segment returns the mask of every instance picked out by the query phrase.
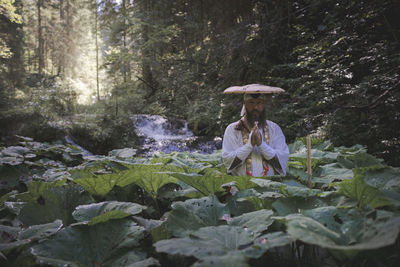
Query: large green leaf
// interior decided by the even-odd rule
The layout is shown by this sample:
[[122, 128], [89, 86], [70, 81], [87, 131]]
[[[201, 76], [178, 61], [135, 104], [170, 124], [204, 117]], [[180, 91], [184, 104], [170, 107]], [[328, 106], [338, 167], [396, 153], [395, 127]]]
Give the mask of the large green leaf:
[[[325, 219], [318, 221], [310, 217], [299, 214], [292, 214], [285, 217], [287, 225], [287, 232], [293, 237], [307, 243], [317, 245], [322, 247], [343, 250], [353, 250], [376, 249], [390, 245], [395, 242], [400, 230], [400, 217], [382, 218], [374, 220], [372, 218], [364, 217], [355, 218], [354, 220], [342, 221], [343, 217], [333, 217], [331, 211], [324, 212]], [[328, 222], [336, 219], [336, 223], [342, 226], [336, 227], [334, 222]]]
[[299, 213], [303, 210], [308, 209], [312, 209], [317, 207], [326, 206], [325, 202], [321, 199], [317, 197], [306, 198], [300, 197], [288, 197], [284, 198], [280, 198], [278, 199], [274, 202], [272, 204], [273, 209], [280, 215], [283, 216], [291, 214]]
[[310, 189], [303, 185], [297, 182], [294, 183], [289, 181], [283, 181], [282, 183], [266, 179], [252, 178], [251, 181], [261, 187], [271, 191], [277, 191], [288, 197], [302, 197], [306, 198], [315, 196], [322, 192], [321, 190], [315, 189]]
[[366, 171], [365, 169], [353, 169], [354, 174], [353, 178], [349, 180], [345, 180], [339, 183], [340, 188], [339, 188], [338, 192], [348, 197], [357, 201], [359, 207], [364, 207], [365, 205], [369, 205], [374, 208], [379, 207], [386, 206], [391, 204], [391, 202], [385, 198], [379, 190], [369, 185], [364, 182], [364, 178]]
[[212, 166], [207, 162], [202, 162], [197, 159], [191, 155], [191, 153], [184, 152], [178, 153], [180, 152], [174, 152], [170, 154], [170, 160], [171, 158], [170, 164], [178, 166], [182, 168], [187, 172], [198, 172], [203, 170]]
[[2, 239], [0, 245], [0, 251], [5, 252], [15, 249], [33, 242], [39, 240], [49, 237], [54, 234], [61, 229], [62, 225], [62, 220], [57, 220], [51, 223], [30, 226], [26, 229], [22, 229], [18, 227], [15, 227], [0, 225], [0, 231]]
[[189, 236], [159, 241], [153, 245], [156, 247], [157, 252], [162, 252], [175, 255], [193, 256], [200, 260], [194, 266], [248, 266], [247, 261], [248, 258], [260, 258], [269, 248], [284, 246], [294, 241], [287, 234], [280, 232], [271, 233], [258, 237], [252, 232], [242, 227], [221, 225], [216, 227], [204, 227], [194, 232]]
[[[312, 166], [313, 170], [317, 166], [325, 163], [329, 163], [335, 161], [339, 154], [338, 152], [334, 152], [330, 151], [332, 149], [325, 149], [331, 147], [328, 145], [320, 145], [318, 146], [312, 146], [311, 152]], [[301, 162], [303, 166], [307, 166], [307, 148], [302, 141], [298, 141], [289, 146], [290, 152], [289, 158], [296, 161]]]
[[338, 156], [337, 160], [339, 164], [346, 168], [351, 169], [356, 168], [367, 167], [376, 165], [377, 166], [382, 166], [382, 159], [379, 159], [369, 154], [364, 151], [360, 151], [359, 153], [351, 154], [350, 155], [346, 154]]
[[141, 187], [144, 190], [152, 197], [155, 198], [158, 196], [159, 190], [161, 188], [165, 185], [171, 183], [175, 184], [178, 180], [167, 173], [158, 172], [154, 172], [143, 176], [141, 176], [134, 181], [134, 183]]
[[178, 179], [191, 186], [196, 189], [205, 196], [226, 190], [221, 186], [230, 182], [234, 182], [235, 186], [240, 190], [242, 190], [256, 186], [250, 181], [251, 177], [247, 176], [231, 176], [220, 172], [213, 169], [207, 169], [204, 175], [192, 174], [179, 173], [175, 173], [171, 174]]
[[14, 165], [4, 164], [0, 164], [0, 174], [1, 180], [0, 185], [0, 189], [4, 188], [8, 190], [13, 188], [17, 186], [20, 182], [22, 182], [24, 178], [32, 176], [35, 172], [31, 170], [28, 166], [24, 164]]
[[330, 163], [332, 164], [328, 164], [321, 166], [320, 165], [321, 171], [319, 175], [320, 179], [316, 180], [320, 183], [323, 183], [328, 184], [336, 180], [341, 180], [350, 179], [353, 177], [353, 173], [351, 169], [344, 168], [337, 163]]
[[18, 219], [26, 225], [31, 226], [29, 225], [41, 224], [51, 222], [57, 219], [61, 219], [65, 225], [67, 225], [73, 222], [72, 213], [77, 205], [86, 204], [93, 202], [90, 196], [84, 192], [80, 186], [73, 184], [64, 184], [65, 181], [58, 181], [53, 183], [37, 182], [32, 182], [28, 187], [28, 192], [16, 195], [14, 197], [16, 205], [21, 202], [24, 203], [18, 215]]
[[400, 194], [400, 168], [395, 168], [387, 166], [383, 167], [375, 167], [365, 168], [365, 174], [364, 181], [369, 185], [379, 189], [383, 191], [392, 191]]
[[116, 263], [120, 263], [121, 256], [124, 262], [120, 266], [124, 266], [145, 259], [145, 255], [138, 250], [134, 257], [127, 257], [128, 251], [135, 251], [144, 237], [144, 228], [138, 226], [129, 219], [121, 219], [119, 220], [114, 220], [90, 226], [81, 224], [73, 226], [66, 227], [50, 238], [43, 241], [32, 247], [32, 254], [39, 257], [41, 261], [51, 263], [51, 260], [59, 260], [86, 266], [105, 265], [112, 266], [119, 266]]
[[98, 175], [96, 176], [90, 174], [86, 177], [75, 179], [74, 181], [82, 186], [93, 195], [105, 196], [115, 186], [123, 187], [133, 183], [137, 184], [141, 187], [154, 198], [157, 196], [159, 188], [168, 183], [176, 183], [177, 180], [166, 173], [161, 173], [172, 171], [176, 172], [181, 170], [180, 168], [173, 166], [155, 165], [136, 164], [128, 166], [127, 170], [115, 173]]
[[137, 214], [141, 213], [145, 207], [141, 205], [135, 203], [125, 202], [111, 201], [107, 201], [109, 202], [104, 202], [78, 206], [72, 214], [75, 220], [79, 222], [87, 222], [89, 225], [107, 221], [113, 219], [118, 219]]
[[207, 259], [208, 257], [217, 256], [223, 257], [231, 253], [236, 253], [236, 256], [245, 257], [242, 251], [246, 246], [252, 244], [254, 236], [251, 232], [246, 230], [241, 227], [236, 227], [224, 225], [216, 226], [204, 227], [194, 232], [189, 236], [158, 241], [157, 243], [153, 244], [158, 252], [162, 252], [175, 255], [193, 256], [199, 259]]
[[228, 224], [232, 226], [240, 226], [253, 232], [256, 234], [258, 233], [262, 233], [263, 231], [267, 230], [269, 226], [273, 223], [273, 219], [270, 217], [274, 214], [272, 210], [268, 210], [262, 209], [264, 210], [260, 210], [243, 214], [243, 215], [235, 217], [228, 221]]
[[262, 256], [266, 251], [272, 248], [285, 246], [293, 242], [294, 241], [292, 237], [285, 233], [281, 232], [272, 232], [274, 233], [269, 233], [261, 236], [255, 239], [253, 244], [252, 246], [245, 249], [245, 253], [247, 257], [254, 258], [258, 258]]
[[221, 204], [215, 196], [211, 196], [198, 199], [190, 199], [183, 202], [176, 202], [171, 205], [172, 209], [168, 216], [166, 223], [167, 229], [172, 232], [173, 235], [181, 237], [186, 235], [193, 231], [205, 226], [215, 226], [220, 224], [224, 215], [229, 214], [229, 211], [225, 204]]
[[400, 169], [387, 166], [381, 167], [370, 167], [365, 169], [365, 173], [364, 180], [365, 183], [380, 190], [386, 198], [387, 198], [391, 201], [398, 206], [400, 206]]

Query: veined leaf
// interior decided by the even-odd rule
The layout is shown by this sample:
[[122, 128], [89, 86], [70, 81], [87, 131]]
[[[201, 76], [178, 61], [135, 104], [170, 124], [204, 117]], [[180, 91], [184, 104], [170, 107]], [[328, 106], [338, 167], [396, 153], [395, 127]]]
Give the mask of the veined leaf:
[[173, 164], [183, 168], [187, 172], [194, 172], [203, 170], [206, 168], [212, 167], [212, 165], [208, 162], [210, 161], [203, 160], [199, 160], [199, 155], [195, 155], [192, 153], [184, 152], [180, 152], [182, 153], [172, 153], [171, 156], [171, 164]]
[[378, 167], [371, 167], [364, 169], [366, 170], [364, 180], [365, 183], [371, 186], [380, 190], [384, 196], [388, 198], [391, 202], [397, 206], [400, 206], [400, 169], [387, 166], [382, 167], [376, 166]]
[[261, 233], [266, 230], [267, 230], [269, 226], [273, 223], [273, 219], [271, 218], [273, 214], [273, 210], [268, 210], [262, 209], [264, 210], [260, 210], [243, 214], [243, 215], [232, 218], [232, 220], [228, 221], [228, 224], [232, 226], [240, 226], [256, 234]]
[[321, 171], [321, 172], [319, 176], [320, 177], [320, 181], [326, 180], [326, 184], [328, 184], [334, 181], [335, 180], [341, 180], [350, 179], [353, 177], [353, 173], [351, 169], [344, 168], [342, 167], [337, 163], [330, 163], [332, 164], [328, 164], [321, 166], [320, 165]]
[[322, 247], [343, 250], [356, 250], [375, 249], [387, 246], [392, 244], [395, 242], [400, 230], [400, 217], [392, 217], [388, 219], [375, 220], [366, 218], [346, 223], [346, 221], [342, 222], [343, 226], [339, 229], [332, 229], [317, 221], [312, 218], [299, 214], [286, 216], [287, 230], [290, 235], [295, 238], [307, 243], [317, 245]]
[[111, 201], [105, 202], [78, 206], [72, 214], [75, 220], [79, 222], [88, 222], [89, 225], [107, 221], [113, 219], [118, 219], [137, 214], [139, 214], [145, 207], [141, 205], [134, 203], [126, 202]]
[[366, 170], [364, 169], [353, 169], [354, 174], [353, 178], [349, 180], [345, 180], [338, 184], [340, 187], [338, 192], [350, 198], [358, 201], [358, 207], [364, 207], [365, 205], [369, 205], [374, 208], [384, 206], [391, 205], [391, 202], [386, 199], [379, 190], [369, 185], [364, 182], [364, 178]]
[[[91, 266], [98, 264], [102, 265], [106, 263], [112, 266], [112, 262], [116, 262], [120, 257], [124, 257], [126, 253], [120, 253], [129, 250], [133, 250], [139, 246], [139, 241], [144, 238], [144, 228], [138, 226], [129, 219], [120, 219], [90, 226], [81, 224], [73, 226], [69, 226], [63, 229], [49, 239], [44, 240], [40, 243], [32, 247], [32, 254], [39, 257], [42, 261], [58, 260], [75, 263], [80, 265]], [[142, 256], [136, 257], [133, 260], [137, 261], [145, 259], [145, 255], [143, 253]], [[130, 264], [135, 262], [125, 262], [126, 265]]]
[[28, 187], [28, 192], [16, 195], [14, 197], [17, 202], [24, 202], [23, 206], [18, 215], [18, 218], [26, 225], [31, 226], [29, 225], [41, 224], [51, 222], [57, 219], [61, 219], [65, 225], [72, 223], [73, 219], [71, 214], [77, 205], [87, 204], [93, 201], [89, 195], [83, 192], [80, 186], [73, 184], [68, 184], [64, 185], [64, 180], [51, 183], [39, 182], [31, 182]]
[[285, 233], [281, 232], [272, 232], [274, 233], [269, 233], [261, 236], [255, 239], [253, 244], [252, 246], [245, 249], [245, 253], [247, 257], [254, 258], [258, 258], [260, 257], [268, 250], [275, 247], [279, 247], [287, 245], [293, 242], [293, 238], [289, 235]]
[[139, 177], [141, 178], [135, 180], [134, 183], [136, 184], [146, 191], [149, 195], [155, 199], [158, 195], [158, 190], [165, 185], [171, 183], [177, 183], [178, 180], [167, 173], [163, 173], [159, 172], [157, 173], [151, 173], [144, 176]]
[[181, 237], [186, 235], [193, 231], [205, 226], [216, 226], [220, 224], [224, 214], [229, 214], [229, 211], [225, 204], [221, 204], [215, 196], [211, 196], [198, 199], [191, 199], [184, 202], [176, 202], [171, 205], [172, 209], [168, 216], [166, 223], [167, 229], [172, 232], [173, 235]]
[[44, 239], [49, 237], [54, 234], [61, 229], [62, 225], [63, 225], [61, 220], [57, 220], [51, 223], [50, 223], [31, 226], [24, 230], [18, 227], [12, 227], [8, 226], [0, 225], [0, 231], [3, 241], [0, 245], [0, 251], [5, 252], [24, 246], [38, 240]]
[[156, 165], [134, 164], [135, 165], [130, 165], [128, 170], [116, 173], [99, 175], [76, 179], [74, 181], [82, 186], [93, 195], [105, 196], [115, 185], [122, 187], [135, 183], [141, 187], [154, 198], [157, 196], [158, 190], [159, 188], [168, 183], [175, 183], [176, 179], [165, 173], [160, 172], [180, 171], [180, 168], [172, 166]]
[[231, 182], [235, 182], [235, 186], [240, 190], [242, 190], [256, 186], [251, 182], [251, 177], [247, 176], [232, 176], [210, 169], [203, 175], [192, 174], [176, 173], [170, 174], [178, 179], [191, 186], [196, 189], [205, 196], [219, 192], [225, 191], [222, 187], [222, 185]]
[[204, 227], [194, 232], [189, 236], [158, 241], [157, 243], [153, 244], [158, 252], [162, 252], [174, 255], [194, 256], [199, 259], [206, 259], [213, 256], [225, 256], [231, 253], [236, 253], [236, 256], [245, 257], [244, 253], [241, 252], [245, 247], [253, 242], [254, 238], [252, 234], [241, 227], [236, 227], [224, 225], [220, 226], [216, 226]]
[[378, 166], [382, 166], [382, 164], [383, 160], [375, 157], [369, 154], [364, 151], [360, 151], [359, 153], [351, 154], [350, 155], [346, 154], [338, 156], [337, 160], [339, 164], [349, 169], [364, 167], [374, 166], [374, 165]]
[[294, 183], [290, 181], [284, 181], [283, 183], [272, 181], [268, 179], [264, 179], [254, 178], [250, 180], [263, 188], [265, 188], [269, 190], [277, 192], [277, 191], [288, 197], [302, 197], [306, 198], [314, 196], [316, 196], [323, 191], [316, 189], [310, 189], [303, 185], [297, 182]]

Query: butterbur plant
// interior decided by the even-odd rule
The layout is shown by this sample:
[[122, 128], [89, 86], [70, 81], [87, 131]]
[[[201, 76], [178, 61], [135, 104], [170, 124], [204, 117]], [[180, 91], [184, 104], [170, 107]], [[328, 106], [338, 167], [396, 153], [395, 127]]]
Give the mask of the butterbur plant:
[[[128, 266], [227, 266], [258, 266], [272, 263], [281, 266], [351, 266], [358, 264], [365, 266], [395, 266], [400, 259], [398, 238], [400, 227], [400, 169], [388, 166], [381, 160], [375, 158], [358, 145], [349, 148], [332, 146], [329, 141], [320, 140], [313, 143], [313, 176], [306, 174], [306, 149], [301, 139], [290, 145], [289, 167], [287, 176], [259, 177], [229, 176], [221, 163], [221, 150], [209, 155], [188, 152], [160, 153], [151, 158], [139, 158], [133, 149], [121, 149], [109, 152], [108, 156], [86, 155], [76, 147], [42, 143], [23, 138], [19, 146], [3, 148], [0, 153], [0, 170], [2, 195], [0, 199], [0, 264], [6, 266]], [[306, 186], [309, 179], [313, 188]]]

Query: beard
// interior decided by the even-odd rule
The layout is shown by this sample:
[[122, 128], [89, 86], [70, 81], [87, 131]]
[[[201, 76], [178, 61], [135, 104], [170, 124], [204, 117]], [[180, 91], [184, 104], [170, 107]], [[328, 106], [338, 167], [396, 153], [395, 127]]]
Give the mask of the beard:
[[253, 127], [255, 122], [257, 121], [259, 126], [259, 128], [264, 128], [264, 127], [266, 123], [266, 116], [265, 109], [261, 112], [256, 111], [258, 110], [252, 110], [254, 111], [250, 112], [246, 109], [246, 118], [251, 127]]

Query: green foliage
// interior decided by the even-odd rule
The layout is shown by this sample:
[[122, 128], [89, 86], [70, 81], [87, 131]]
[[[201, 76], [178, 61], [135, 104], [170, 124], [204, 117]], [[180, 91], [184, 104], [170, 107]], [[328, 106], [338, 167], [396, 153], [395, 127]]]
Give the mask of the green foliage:
[[92, 225], [104, 222], [113, 219], [118, 219], [127, 217], [133, 215], [139, 214], [145, 207], [142, 206], [135, 203], [121, 202], [111, 201], [113, 202], [104, 202], [93, 204], [83, 205], [77, 206], [72, 215], [76, 221], [88, 223], [88, 225]]
[[[264, 177], [237, 177], [227, 175], [226, 170], [220, 167], [220, 150], [208, 156], [195, 153], [160, 154], [150, 159], [138, 159], [130, 148], [111, 151], [108, 156], [83, 156], [78, 148], [36, 142], [23, 137], [20, 145], [3, 148], [0, 156], [1, 176], [18, 180], [19, 186], [2, 188], [6, 194], [0, 199], [0, 252], [5, 256], [0, 260], [7, 265], [38, 262], [53, 266], [64, 264], [74, 266], [98, 264], [106, 266], [146, 265], [187, 262], [195, 266], [234, 265], [245, 266], [260, 264], [270, 256], [276, 257], [278, 263], [282, 263], [281, 253], [286, 253], [287, 263], [293, 265], [310, 262], [311, 257], [302, 246], [306, 243], [326, 252], [323, 257], [313, 256], [312, 266], [335, 262], [334, 266], [355, 262], [362, 258], [369, 264], [381, 261], [387, 266], [395, 266], [398, 246], [396, 242], [400, 230], [398, 168], [386, 166], [383, 161], [366, 153], [364, 147], [357, 145], [349, 148], [332, 146], [329, 142], [313, 142], [313, 154], [318, 162], [312, 177], [313, 188], [306, 187], [303, 157], [304, 144], [300, 141], [291, 144], [290, 164], [297, 167], [296, 175]], [[30, 171], [22, 174], [34, 177], [20, 180], [20, 170]], [[73, 157], [78, 166], [66, 167]], [[296, 256], [290, 246], [299, 252]]]
[[140, 242], [144, 237], [144, 229], [127, 219], [121, 219], [97, 224], [91, 226], [83, 225], [76, 225], [66, 227], [57, 232], [54, 238], [46, 240], [34, 246], [32, 254], [38, 258], [41, 262], [53, 265], [57, 263], [90, 265], [95, 264], [101, 264], [105, 266], [122, 266], [140, 261], [146, 258], [145, 254], [138, 249]]
[[392, 204], [382, 195], [378, 189], [369, 185], [364, 182], [365, 171], [358, 169], [353, 169], [354, 175], [353, 179], [343, 181], [339, 184], [340, 188], [338, 192], [343, 194], [350, 198], [355, 199], [358, 203], [358, 207], [364, 207], [365, 205], [369, 205], [374, 208], [384, 206]]
[[[112, 190], [114, 186], [124, 187], [130, 184], [134, 183], [138, 185], [151, 196], [156, 199], [159, 189], [166, 184], [171, 183], [175, 183], [178, 181], [169, 175], [167, 171], [180, 171], [181, 169], [172, 165], [167, 167], [160, 165], [155, 165], [135, 164], [130, 166], [125, 170], [120, 172], [94, 175], [88, 170], [83, 171], [76, 170], [71, 173], [75, 173], [74, 177], [80, 177], [74, 179], [74, 182], [81, 185], [93, 195], [104, 196]], [[165, 174], [161, 171], [167, 172]]]
[[[317, 221], [312, 218], [298, 214], [298, 215], [291, 214], [285, 217], [288, 232], [291, 236], [310, 244], [315, 244], [324, 247], [341, 250], [353, 250], [374, 249], [387, 246], [394, 243], [398, 235], [400, 220], [399, 218], [378, 218], [375, 220], [365, 217], [356, 215], [351, 221], [346, 220], [340, 221], [344, 218], [339, 215], [340, 223], [332, 222], [336, 217], [324, 218]], [[333, 229], [332, 225], [327, 225], [322, 220], [330, 220], [326, 223], [337, 224], [342, 224], [339, 229]], [[325, 214], [326, 217], [331, 214]]]
[[81, 116], [77, 115], [72, 122], [70, 127], [68, 127], [68, 134], [72, 137], [75, 142], [84, 147], [94, 154], [107, 154], [110, 150], [126, 148], [137, 148], [138, 138], [134, 130], [134, 127], [131, 118], [127, 115], [122, 115], [116, 118], [110, 114], [106, 109], [103, 113], [97, 113], [90, 115], [84, 114]]
[[166, 223], [167, 228], [174, 236], [181, 237], [185, 236], [196, 230], [206, 226], [216, 226], [222, 223], [223, 216], [229, 214], [229, 211], [225, 204], [221, 204], [215, 196], [207, 197], [199, 199], [190, 199], [183, 202], [176, 202], [171, 205], [172, 210], [168, 216]]

